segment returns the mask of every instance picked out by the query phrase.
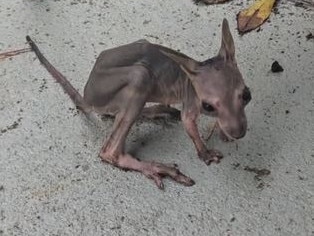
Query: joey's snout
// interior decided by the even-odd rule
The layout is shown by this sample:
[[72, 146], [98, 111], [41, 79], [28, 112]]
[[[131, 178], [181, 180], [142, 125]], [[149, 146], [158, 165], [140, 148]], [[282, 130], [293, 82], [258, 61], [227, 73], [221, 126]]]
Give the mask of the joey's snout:
[[219, 135], [222, 141], [233, 141], [237, 139], [243, 138], [245, 136], [247, 129], [247, 120], [245, 116], [244, 116], [239, 119], [227, 120], [218, 119], [219, 129]]

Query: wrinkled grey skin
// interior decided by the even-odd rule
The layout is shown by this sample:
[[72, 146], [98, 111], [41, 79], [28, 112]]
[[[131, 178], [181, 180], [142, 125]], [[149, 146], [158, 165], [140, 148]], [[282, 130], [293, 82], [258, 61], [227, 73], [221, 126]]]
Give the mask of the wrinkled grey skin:
[[[217, 56], [202, 62], [198, 62], [183, 54], [162, 46], [150, 43], [146, 40], [140, 40], [133, 43], [103, 51], [99, 56], [91, 72], [82, 97], [60, 73], [44, 58], [30, 38], [28, 40], [40, 60], [70, 96], [77, 106], [85, 112], [95, 111], [101, 114], [106, 114], [114, 116], [115, 120], [112, 132], [109, 138], [102, 148], [99, 156], [105, 161], [120, 168], [139, 171], [149, 178], [154, 180], [159, 188], [163, 188], [162, 178], [168, 176], [178, 182], [188, 186], [194, 185], [194, 181], [180, 172], [176, 166], [166, 165], [160, 163], [140, 161], [125, 152], [125, 143], [128, 132], [135, 121], [140, 115], [152, 117], [177, 116], [179, 111], [169, 105], [179, 103], [184, 104], [181, 113], [181, 118], [186, 131], [194, 143], [199, 157], [207, 164], [218, 162], [223, 157], [219, 151], [207, 148], [200, 137], [196, 121], [201, 113], [212, 116], [217, 117], [222, 140], [232, 140], [241, 138], [246, 134], [247, 122], [244, 110], [245, 106], [250, 100], [250, 93], [244, 82], [235, 60], [235, 49], [233, 40], [226, 18], [222, 25], [222, 42], [220, 50]], [[152, 102], [159, 103], [159, 105], [144, 108], [146, 102]]]

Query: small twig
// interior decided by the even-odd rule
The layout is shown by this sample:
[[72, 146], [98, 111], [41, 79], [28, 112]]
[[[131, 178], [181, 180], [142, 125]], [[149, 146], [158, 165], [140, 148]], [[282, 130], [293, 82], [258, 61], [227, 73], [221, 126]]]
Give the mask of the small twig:
[[219, 4], [224, 3], [230, 0], [193, 0], [194, 3], [197, 4], [201, 3], [206, 5]]
[[295, 6], [302, 7], [312, 7], [313, 9], [314, 5], [314, 2], [310, 0], [287, 0], [296, 4], [295, 5]]
[[209, 133], [207, 137], [204, 139], [207, 141], [211, 138], [214, 132], [217, 127], [218, 123], [216, 120], [213, 126], [214, 127], [210, 127]]
[[14, 50], [1, 53], [0, 54], [0, 60], [15, 56], [19, 54], [24, 53], [31, 51], [31, 48], [24, 48], [22, 49]]

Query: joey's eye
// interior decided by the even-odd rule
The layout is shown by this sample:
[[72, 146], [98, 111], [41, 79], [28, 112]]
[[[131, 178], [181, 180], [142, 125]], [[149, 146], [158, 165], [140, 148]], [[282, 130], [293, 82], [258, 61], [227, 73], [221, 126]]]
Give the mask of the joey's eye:
[[251, 99], [251, 93], [248, 87], [245, 87], [242, 95], [242, 98], [245, 104], [247, 104]]
[[202, 102], [202, 106], [204, 110], [206, 110], [208, 112], [213, 112], [215, 110], [213, 106], [205, 102]]

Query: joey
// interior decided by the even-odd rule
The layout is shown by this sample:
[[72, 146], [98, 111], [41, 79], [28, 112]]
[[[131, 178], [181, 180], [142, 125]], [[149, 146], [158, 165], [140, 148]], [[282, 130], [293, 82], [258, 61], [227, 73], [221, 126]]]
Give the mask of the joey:
[[[214, 162], [218, 163], [223, 156], [218, 150], [208, 149], [200, 137], [197, 125], [197, 120], [200, 114], [216, 117], [220, 133], [220, 137], [225, 140], [233, 140], [241, 138], [245, 135], [247, 127], [247, 121], [244, 109], [251, 98], [250, 90], [245, 84], [235, 59], [235, 47], [226, 18], [222, 25], [222, 37], [220, 50], [217, 55], [205, 61], [200, 62], [174, 50], [142, 40], [103, 51], [98, 57], [88, 79], [82, 97], [78, 92], [62, 74], [49, 63], [28, 35], [27, 40], [38, 57], [40, 61], [62, 87], [71, 98], [77, 107], [85, 113], [94, 112], [114, 116], [115, 119], [111, 134], [101, 149], [99, 155], [102, 160], [119, 168], [137, 171], [142, 173], [147, 177], [153, 180], [159, 188], [163, 188], [162, 178], [169, 177], [185, 186], [190, 186], [195, 183], [191, 178], [181, 173], [177, 167], [156, 162], [140, 161], [125, 151], [125, 142], [131, 127], [139, 116], [158, 117], [174, 114], [181, 114], [182, 122], [187, 133], [194, 143], [199, 158], [207, 164]], [[182, 102], [182, 110], [180, 111], [170, 105]], [[158, 103], [151, 107], [145, 107], [146, 102]]]

